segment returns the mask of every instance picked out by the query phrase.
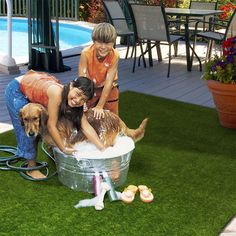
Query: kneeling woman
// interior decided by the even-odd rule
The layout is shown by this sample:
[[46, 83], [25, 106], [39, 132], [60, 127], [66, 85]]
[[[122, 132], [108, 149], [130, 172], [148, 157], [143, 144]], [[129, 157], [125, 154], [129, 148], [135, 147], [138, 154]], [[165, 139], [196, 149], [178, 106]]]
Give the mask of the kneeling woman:
[[[100, 149], [104, 149], [105, 148], [94, 129], [88, 122], [86, 118], [83, 114], [83, 107], [84, 103], [93, 97], [94, 91], [94, 85], [92, 81], [85, 77], [81, 77], [79, 80], [73, 81], [64, 86], [53, 76], [43, 72], [36, 72], [31, 70], [24, 75], [16, 78], [9, 83], [5, 91], [5, 97], [6, 103], [12, 122], [16, 136], [17, 142], [17, 151], [16, 156], [25, 158], [28, 162], [28, 167], [36, 166], [37, 146], [36, 138], [30, 137], [27, 136], [19, 118], [19, 110], [25, 105], [30, 102], [39, 103], [44, 106], [47, 107], [49, 116], [47, 124], [48, 130], [58, 148], [63, 152], [70, 155], [74, 150], [71, 148], [65, 146], [56, 126], [58, 120], [61, 116], [65, 116], [72, 121], [74, 125], [78, 130], [81, 128], [86, 137]], [[34, 170], [27, 173], [33, 178], [46, 178], [39, 170]]]

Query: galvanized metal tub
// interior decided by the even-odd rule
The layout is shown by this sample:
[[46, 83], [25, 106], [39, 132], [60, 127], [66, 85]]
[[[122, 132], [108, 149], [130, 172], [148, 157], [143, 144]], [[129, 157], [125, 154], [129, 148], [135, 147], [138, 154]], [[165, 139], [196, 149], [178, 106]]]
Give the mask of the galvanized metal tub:
[[116, 187], [123, 185], [126, 181], [129, 168], [129, 165], [134, 147], [134, 141], [126, 136], [127, 140], [126, 145], [127, 145], [126, 150], [117, 154], [117, 156], [104, 157], [102, 156], [91, 157], [91, 156], [83, 158], [81, 157], [70, 155], [66, 155], [57, 148], [53, 148], [54, 155], [56, 162], [57, 169], [59, 181], [63, 184], [74, 190], [87, 192], [92, 193], [94, 192], [93, 180], [95, 172], [99, 172], [106, 171]]

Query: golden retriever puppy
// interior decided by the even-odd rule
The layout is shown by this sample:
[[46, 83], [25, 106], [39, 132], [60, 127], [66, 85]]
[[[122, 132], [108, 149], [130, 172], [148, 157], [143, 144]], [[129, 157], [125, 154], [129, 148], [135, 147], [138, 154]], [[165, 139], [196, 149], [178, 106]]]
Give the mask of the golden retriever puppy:
[[[116, 138], [118, 134], [128, 136], [132, 138], [135, 142], [141, 139], [144, 135], [148, 119], [146, 118], [141, 122], [140, 126], [136, 129], [132, 129], [128, 128], [124, 122], [115, 114], [109, 111], [105, 111], [105, 117], [100, 119], [95, 119], [93, 114], [93, 110], [91, 109], [84, 113], [85, 114], [89, 122], [95, 130], [100, 138], [106, 146], [113, 146]], [[40, 135], [45, 143], [52, 146], [56, 146], [55, 145], [47, 129], [47, 124], [48, 114], [46, 109], [42, 105], [35, 103], [29, 103], [20, 110], [20, 118], [23, 126], [24, 126], [26, 134], [29, 136], [36, 136]], [[63, 118], [58, 121], [57, 126], [62, 139], [63, 139], [68, 147], [72, 147], [76, 143], [86, 140], [86, 138], [82, 132], [83, 131], [78, 131], [73, 127], [72, 122], [67, 119]]]

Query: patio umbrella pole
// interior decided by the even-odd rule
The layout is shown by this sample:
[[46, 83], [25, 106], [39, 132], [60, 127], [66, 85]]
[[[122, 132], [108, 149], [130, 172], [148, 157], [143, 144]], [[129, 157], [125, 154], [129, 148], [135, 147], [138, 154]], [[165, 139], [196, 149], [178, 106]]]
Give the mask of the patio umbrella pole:
[[16, 64], [15, 60], [16, 59], [12, 58], [12, 4], [11, 0], [6, 0], [7, 6], [7, 22], [8, 40], [8, 55], [0, 56], [0, 71], [6, 74], [18, 74], [20, 73], [19, 68]]

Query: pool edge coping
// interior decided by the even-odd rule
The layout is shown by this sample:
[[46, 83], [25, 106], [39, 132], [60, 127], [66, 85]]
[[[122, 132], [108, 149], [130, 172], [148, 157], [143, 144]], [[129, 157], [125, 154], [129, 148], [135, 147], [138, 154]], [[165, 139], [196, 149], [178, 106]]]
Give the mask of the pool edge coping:
[[[92, 40], [87, 43], [83, 44], [82, 44], [79, 46], [63, 50], [59, 50], [61, 51], [63, 59], [65, 57], [71, 57], [75, 56], [80, 55], [82, 50], [87, 46], [91, 45], [92, 44]], [[71, 25], [76, 25], [81, 26], [85, 28], [90, 29], [92, 30], [96, 24], [94, 23], [83, 21], [64, 20], [59, 20], [60, 23]], [[25, 65], [27, 65], [29, 61], [27, 56], [19, 56], [13, 58], [18, 66]], [[24, 20], [22, 19], [27, 19], [27, 17], [12, 17], [15, 19], [19, 19]], [[8, 16], [0, 16], [0, 20], [1, 18], [5, 18]], [[4, 56], [4, 54], [0, 54], [2, 56]], [[54, 19], [53, 21], [55, 21]]]

